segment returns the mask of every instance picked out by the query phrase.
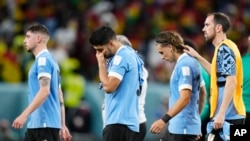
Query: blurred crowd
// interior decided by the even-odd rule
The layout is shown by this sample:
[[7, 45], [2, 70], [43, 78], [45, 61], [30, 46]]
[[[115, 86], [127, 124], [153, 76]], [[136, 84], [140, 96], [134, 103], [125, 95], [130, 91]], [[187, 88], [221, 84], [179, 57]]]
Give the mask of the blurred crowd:
[[140, 52], [150, 73], [149, 81], [168, 82], [171, 71], [173, 64], [168, 64], [162, 61], [155, 49], [155, 43], [154, 39], [156, 34], [163, 30], [177, 30], [183, 37], [191, 39], [196, 45], [198, 51], [209, 60], [212, 58], [213, 48], [210, 44], [205, 43], [202, 31], [203, 21], [208, 13], [218, 11], [223, 12], [229, 15], [233, 25], [228, 35], [232, 40], [236, 42], [242, 54], [245, 53], [247, 46], [247, 38], [250, 31], [250, 1], [246, 0], [172, 0], [0, 0], [0, 82], [15, 83], [26, 82], [28, 70], [33, 59], [32, 55], [26, 52], [25, 48], [23, 47], [24, 31], [27, 26], [35, 21], [46, 25], [49, 29], [51, 36], [48, 48], [62, 67], [62, 74], [71, 72], [82, 76], [85, 80], [98, 82], [98, 68], [94, 50], [89, 43], [88, 39], [92, 31], [101, 25], [110, 25], [119, 34], [125, 34], [130, 40], [134, 48]]

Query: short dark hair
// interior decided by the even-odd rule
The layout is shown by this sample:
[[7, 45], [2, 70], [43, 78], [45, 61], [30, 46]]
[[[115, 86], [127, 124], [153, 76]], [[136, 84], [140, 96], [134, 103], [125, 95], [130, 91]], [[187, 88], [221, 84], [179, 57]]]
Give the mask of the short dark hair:
[[35, 23], [31, 25], [27, 28], [26, 32], [28, 32], [28, 31], [36, 33], [36, 32], [44, 34], [48, 36], [49, 36], [49, 32], [48, 28], [44, 25], [39, 23]]
[[229, 16], [226, 15], [226, 14], [219, 12], [214, 12], [216, 13], [212, 13], [208, 14], [208, 16], [213, 15], [214, 17], [214, 23], [217, 24], [221, 24], [222, 25], [222, 29], [225, 34], [229, 29], [231, 25], [230, 24], [230, 20]]
[[107, 26], [102, 26], [98, 28], [92, 33], [92, 34], [89, 40], [90, 43], [95, 46], [101, 45], [105, 45], [106, 44], [112, 39], [116, 39], [116, 35], [114, 31], [114, 30]]
[[183, 48], [184, 44], [183, 39], [177, 32], [173, 31], [163, 31], [159, 33], [156, 37], [156, 42], [163, 45], [167, 45], [170, 44], [176, 48], [177, 52], [181, 53], [182, 51], [183, 53], [184, 46]]

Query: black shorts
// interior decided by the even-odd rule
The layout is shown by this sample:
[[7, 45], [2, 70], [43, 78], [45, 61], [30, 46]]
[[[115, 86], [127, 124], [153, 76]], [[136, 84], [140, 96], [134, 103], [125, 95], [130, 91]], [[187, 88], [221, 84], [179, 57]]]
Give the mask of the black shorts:
[[161, 137], [160, 141], [198, 141], [196, 140], [197, 136], [198, 135], [194, 135], [180, 134], [173, 134], [169, 132], [168, 127], [168, 123], [166, 126], [165, 132], [163, 136], [164, 137]]
[[245, 123], [246, 125], [250, 125], [250, 112], [246, 112], [246, 116]]
[[60, 141], [60, 137], [59, 132], [60, 129], [56, 128], [36, 128], [32, 129], [27, 129], [27, 132], [26, 130], [24, 141]]
[[138, 130], [140, 130], [138, 134], [137, 133], [136, 141], [144, 141], [144, 139], [146, 135], [147, 130], [146, 126], [146, 122], [140, 124], [140, 129]]
[[168, 140], [173, 141], [196, 141], [197, 139], [196, 140], [197, 136], [198, 135], [194, 135], [180, 134], [174, 134], [170, 133], [169, 136], [170, 139]]
[[135, 141], [136, 137], [138, 133], [131, 130], [125, 125], [121, 124], [110, 124], [112, 125], [107, 125], [103, 130], [103, 141]]

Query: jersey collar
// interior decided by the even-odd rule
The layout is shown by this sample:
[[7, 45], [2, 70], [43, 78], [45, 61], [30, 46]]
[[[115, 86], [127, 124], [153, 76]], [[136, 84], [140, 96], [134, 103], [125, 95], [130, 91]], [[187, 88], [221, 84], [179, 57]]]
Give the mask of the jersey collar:
[[36, 58], [41, 54], [45, 52], [49, 52], [48, 51], [47, 49], [44, 49], [40, 51], [36, 56]]

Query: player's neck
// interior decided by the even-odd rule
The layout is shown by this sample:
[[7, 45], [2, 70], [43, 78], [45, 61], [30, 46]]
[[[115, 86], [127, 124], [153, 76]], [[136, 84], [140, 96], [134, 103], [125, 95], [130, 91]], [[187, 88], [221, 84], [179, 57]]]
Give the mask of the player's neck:
[[214, 42], [212, 42], [215, 47], [217, 46], [226, 39], [227, 39], [226, 34], [221, 34], [217, 35], [213, 41]]
[[32, 51], [34, 56], [36, 56], [42, 51], [46, 49], [47, 49], [46, 45], [40, 44], [42, 45], [37, 45], [39, 46], [35, 47], [33, 51]]

